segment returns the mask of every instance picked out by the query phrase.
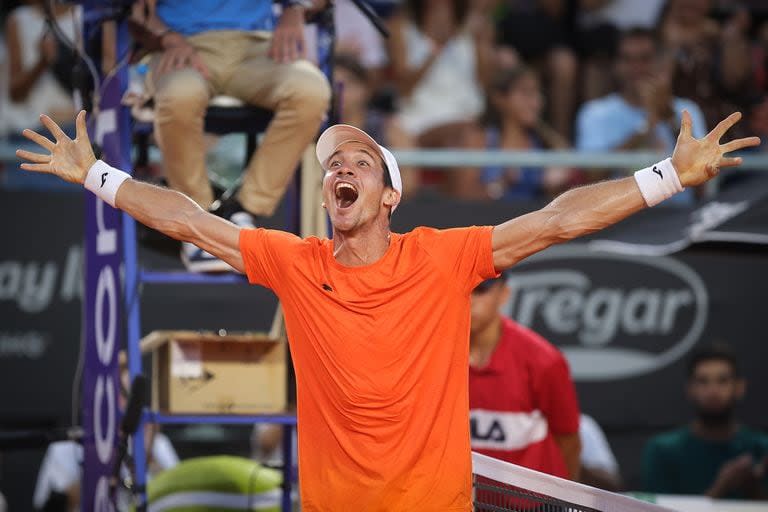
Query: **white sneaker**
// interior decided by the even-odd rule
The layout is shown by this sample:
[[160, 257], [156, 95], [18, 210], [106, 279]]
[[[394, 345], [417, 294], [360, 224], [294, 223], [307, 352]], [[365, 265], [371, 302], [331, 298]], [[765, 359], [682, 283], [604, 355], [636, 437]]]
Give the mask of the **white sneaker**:
[[[222, 260], [201, 249], [189, 242], [182, 242], [181, 251], [181, 258], [188, 271], [198, 273], [212, 273], [237, 272], [234, 268]], [[254, 219], [252, 215], [244, 211], [238, 211], [230, 216], [229, 220], [241, 228], [255, 228]]]
[[212, 273], [235, 272], [234, 268], [224, 261], [199, 248], [190, 242], [182, 242], [181, 249], [181, 259], [188, 271], [196, 273]]

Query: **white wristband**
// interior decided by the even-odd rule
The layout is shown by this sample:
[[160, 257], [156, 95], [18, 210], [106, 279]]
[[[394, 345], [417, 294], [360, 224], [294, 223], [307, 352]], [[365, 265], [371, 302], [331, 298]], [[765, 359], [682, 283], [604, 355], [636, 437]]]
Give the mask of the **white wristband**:
[[668, 158], [650, 167], [635, 172], [634, 176], [643, 197], [648, 207], [653, 206], [661, 202], [675, 194], [684, 190], [681, 184], [678, 176], [671, 162], [671, 158]]
[[116, 195], [119, 188], [125, 180], [130, 178], [130, 175], [120, 170], [110, 166], [101, 160], [97, 160], [89, 170], [84, 183], [85, 188], [91, 191], [98, 197], [114, 208]]

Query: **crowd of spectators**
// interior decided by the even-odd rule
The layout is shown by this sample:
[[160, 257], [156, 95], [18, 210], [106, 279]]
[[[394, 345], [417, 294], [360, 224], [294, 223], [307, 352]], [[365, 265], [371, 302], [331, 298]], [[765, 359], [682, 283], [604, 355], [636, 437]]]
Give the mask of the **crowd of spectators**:
[[[350, 0], [336, 1], [337, 65], [334, 77], [338, 120], [364, 128], [383, 143], [395, 149], [432, 148], [537, 150], [574, 148], [580, 150], [643, 149], [669, 151], [674, 142], [682, 109], [692, 111], [699, 136], [726, 114], [739, 109], [749, 118], [740, 130], [763, 136], [768, 133], [768, 7], [764, 2], [744, 0], [403, 0], [376, 0], [370, 2], [383, 17], [392, 35], [383, 40]], [[4, 30], [5, 58], [0, 58], [6, 79], [0, 86], [0, 133], [14, 134], [41, 110], [71, 120], [72, 105], [66, 101], [69, 85], [62, 73], [68, 56], [53, 39], [43, 19], [42, 2], [29, 1], [7, 12]], [[510, 200], [549, 197], [572, 185], [606, 177], [606, 173], [585, 169], [494, 166], [445, 173], [437, 169], [404, 168], [406, 197], [434, 190], [457, 198]], [[72, 9], [59, 6], [60, 26], [72, 30]]]

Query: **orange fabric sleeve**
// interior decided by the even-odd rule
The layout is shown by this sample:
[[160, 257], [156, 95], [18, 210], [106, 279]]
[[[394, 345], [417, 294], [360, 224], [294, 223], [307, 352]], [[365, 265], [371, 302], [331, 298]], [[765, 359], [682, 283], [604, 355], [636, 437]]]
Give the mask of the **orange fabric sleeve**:
[[298, 251], [305, 242], [295, 235], [283, 231], [259, 228], [255, 229], [242, 229], [240, 233], [239, 242], [240, 249], [249, 283], [264, 286], [276, 291], [281, 282], [280, 277], [288, 266], [292, 252]]
[[437, 266], [443, 271], [445, 275], [452, 279], [463, 294], [469, 294], [481, 281], [499, 276], [493, 264], [492, 235], [493, 226], [473, 227], [440, 230], [429, 228], [422, 228], [418, 230], [424, 248], [430, 255]]

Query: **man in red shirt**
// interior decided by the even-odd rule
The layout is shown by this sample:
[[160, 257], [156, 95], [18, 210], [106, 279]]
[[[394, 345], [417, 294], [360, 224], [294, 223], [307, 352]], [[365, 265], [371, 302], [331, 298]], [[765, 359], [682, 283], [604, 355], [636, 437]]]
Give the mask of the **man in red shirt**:
[[471, 446], [475, 451], [529, 468], [565, 478], [578, 479], [580, 447], [579, 434], [579, 408], [575, 390], [566, 360], [558, 349], [534, 332], [501, 315], [498, 310], [508, 300], [509, 290], [503, 277], [484, 281], [473, 290], [471, 305], [470, 355], [470, 400]]

